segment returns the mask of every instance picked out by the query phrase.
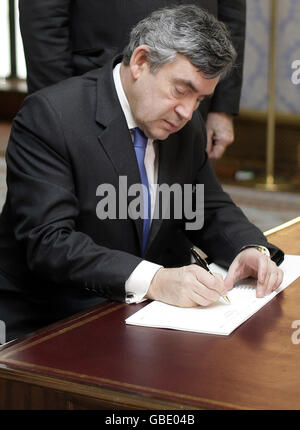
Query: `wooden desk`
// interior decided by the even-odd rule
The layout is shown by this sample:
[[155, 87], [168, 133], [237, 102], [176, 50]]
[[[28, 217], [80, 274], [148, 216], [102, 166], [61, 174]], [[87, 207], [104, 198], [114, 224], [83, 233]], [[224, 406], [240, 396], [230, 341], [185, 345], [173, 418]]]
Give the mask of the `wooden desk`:
[[[127, 326], [124, 321], [126, 317], [135, 312], [143, 305], [108, 304], [55, 325], [23, 340], [2, 348], [0, 355], [0, 409], [139, 409], [143, 408], [150, 409], [300, 409], [300, 344], [293, 344], [291, 338], [293, 331], [292, 322], [300, 319], [300, 278], [296, 281], [230, 335], [225, 337], [161, 329]], [[270, 235], [270, 240], [288, 253], [300, 254], [300, 222]]]

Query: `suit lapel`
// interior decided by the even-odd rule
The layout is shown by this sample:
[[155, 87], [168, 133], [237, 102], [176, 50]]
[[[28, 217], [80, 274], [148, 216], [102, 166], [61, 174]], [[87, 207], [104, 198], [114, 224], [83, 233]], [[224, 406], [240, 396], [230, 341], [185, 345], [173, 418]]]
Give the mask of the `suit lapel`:
[[[176, 150], [177, 140], [176, 135], [171, 135], [166, 141], [162, 141], [158, 143], [159, 164], [158, 177], [158, 185], [166, 184], [170, 186], [174, 185], [174, 175], [176, 171]], [[148, 242], [145, 251], [145, 255], [151, 246], [161, 227], [166, 215], [168, 208], [165, 201], [160, 209], [161, 213], [159, 218], [154, 218], [152, 221], [149, 236]], [[157, 191], [156, 196], [156, 210], [159, 203], [159, 194]]]
[[[97, 97], [96, 120], [101, 126], [102, 130], [98, 137], [99, 141], [112, 164], [117, 176], [125, 176], [127, 180], [127, 189], [120, 189], [119, 192], [123, 192], [127, 196], [130, 186], [141, 182], [137, 161], [130, 133], [128, 129], [126, 121], [118, 99], [113, 80], [112, 72], [114, 65], [122, 59], [118, 56], [113, 62], [103, 67], [99, 73], [97, 88]], [[142, 248], [142, 239], [143, 223], [141, 219], [133, 220], [135, 225], [140, 245]], [[128, 197], [128, 205], [133, 200], [134, 196]]]

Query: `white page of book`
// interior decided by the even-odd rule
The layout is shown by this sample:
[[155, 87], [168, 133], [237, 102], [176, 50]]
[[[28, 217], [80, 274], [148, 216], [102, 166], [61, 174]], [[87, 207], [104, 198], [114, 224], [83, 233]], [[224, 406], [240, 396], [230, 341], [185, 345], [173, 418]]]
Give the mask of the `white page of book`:
[[[284, 273], [283, 283], [276, 290], [266, 297], [260, 298], [256, 298], [256, 281], [251, 279], [240, 281], [227, 295], [230, 301], [229, 305], [221, 299], [217, 302], [207, 307], [186, 308], [182, 308], [166, 304], [155, 300], [125, 320], [127, 324], [155, 327], [222, 335], [228, 335], [240, 325], [254, 314], [300, 276], [300, 256], [296, 255], [285, 255], [284, 261], [280, 266]], [[214, 264], [210, 264], [210, 270], [214, 273], [220, 273], [224, 277], [227, 271]]]

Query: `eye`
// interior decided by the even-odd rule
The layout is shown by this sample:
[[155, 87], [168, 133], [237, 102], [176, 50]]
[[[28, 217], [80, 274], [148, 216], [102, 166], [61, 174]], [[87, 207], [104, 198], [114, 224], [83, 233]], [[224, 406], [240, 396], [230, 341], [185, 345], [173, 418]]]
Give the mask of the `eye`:
[[174, 89], [175, 95], [180, 96], [186, 95], [184, 94], [186, 93], [185, 89], [184, 89], [180, 87], [175, 87]]

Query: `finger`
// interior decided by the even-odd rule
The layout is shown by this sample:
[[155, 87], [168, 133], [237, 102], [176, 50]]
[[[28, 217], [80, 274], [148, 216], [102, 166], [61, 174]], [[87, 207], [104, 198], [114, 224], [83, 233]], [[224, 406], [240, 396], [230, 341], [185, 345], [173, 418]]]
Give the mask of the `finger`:
[[212, 129], [208, 128], [207, 129], [207, 143], [206, 150], [208, 154], [209, 155], [210, 155], [213, 149], [213, 135], [214, 133]]
[[266, 294], [264, 295], [268, 295], [273, 292], [273, 290], [277, 288], [278, 276], [278, 274], [277, 269], [270, 274], [270, 275], [267, 286], [266, 287]]
[[187, 301], [185, 300], [187, 304], [190, 304], [190, 307], [200, 305], [205, 306], [209, 305], [212, 301], [218, 299], [213, 294], [209, 294], [208, 289], [205, 285], [205, 282], [210, 281], [210, 278], [214, 278], [211, 274], [202, 268], [195, 264], [186, 267], [185, 277], [182, 284], [184, 288]]
[[230, 267], [224, 281], [226, 289], [228, 290], [232, 289], [235, 283], [239, 278], [238, 260], [234, 260]]
[[[207, 290], [209, 290], [215, 292], [220, 296], [226, 295], [227, 291], [223, 278], [220, 274], [212, 274], [200, 268], [199, 269], [201, 270], [200, 275], [197, 279], [199, 283], [199, 287], [202, 286]], [[206, 297], [205, 293], [204, 296]], [[214, 297], [211, 298], [214, 299]]]
[[275, 281], [272, 287], [272, 291], [275, 291], [281, 284], [283, 280], [283, 271], [279, 268], [277, 266], [276, 274], [277, 272], [277, 278], [276, 283]]
[[265, 283], [266, 275], [267, 277], [269, 264], [273, 262], [266, 256], [262, 256], [261, 254], [261, 258], [259, 260], [258, 264], [258, 268], [257, 275], [258, 283], [262, 285]]
[[278, 283], [277, 288], [281, 285], [283, 281], [284, 275], [283, 271], [279, 268], [278, 269]]
[[263, 297], [271, 292], [270, 289], [277, 281], [277, 267], [274, 262], [267, 257], [260, 261], [259, 271], [258, 276], [257, 293], [257, 297]]
[[213, 275], [196, 265], [192, 265], [193, 267], [193, 273], [195, 276], [195, 278], [191, 277], [189, 281], [190, 287], [194, 290], [192, 291], [198, 296], [193, 298], [201, 305], [207, 305], [216, 301], [219, 300], [220, 296], [223, 296], [227, 294], [227, 292], [222, 276], [218, 274]]
[[265, 296], [268, 283], [271, 271], [268, 271], [268, 262], [266, 258], [260, 258], [259, 263], [257, 277], [257, 285], [256, 296], [259, 297], [263, 297]]
[[223, 276], [219, 273], [213, 273], [213, 276], [217, 278], [222, 282], [224, 281]]
[[259, 280], [257, 283], [256, 293], [256, 297], [261, 298], [265, 296], [266, 294], [267, 287], [270, 275], [271, 274], [267, 274], [263, 283], [259, 283]]
[[226, 291], [222, 283], [220, 287], [219, 282], [211, 282], [207, 283], [203, 282], [197, 282], [197, 284], [195, 284], [194, 292], [200, 295], [206, 299], [212, 301], [210, 302], [215, 301], [219, 299], [222, 294]]
[[215, 300], [209, 299], [203, 296], [197, 292], [193, 291], [191, 295], [191, 299], [199, 306], [203, 306], [206, 307], [208, 306], [215, 301], [219, 300], [217, 299]]
[[204, 285], [198, 285], [193, 292], [193, 300], [202, 306], [207, 306], [218, 301], [220, 299], [221, 295], [216, 291], [208, 288]]
[[[258, 293], [257, 296], [262, 297], [269, 294], [273, 291], [277, 289], [282, 282], [283, 278], [283, 271], [277, 267], [276, 263], [275, 263], [267, 257], [267, 265], [265, 266], [263, 261], [261, 262], [262, 266], [260, 268], [261, 272], [258, 275], [258, 282], [257, 289]], [[263, 283], [259, 281], [263, 279], [264, 270], [266, 270], [265, 279], [264, 277]]]
[[212, 150], [209, 155], [209, 158], [213, 159], [217, 159], [221, 158], [225, 151], [225, 146], [215, 141], [214, 141], [212, 146]]

